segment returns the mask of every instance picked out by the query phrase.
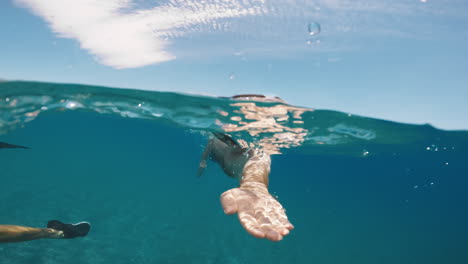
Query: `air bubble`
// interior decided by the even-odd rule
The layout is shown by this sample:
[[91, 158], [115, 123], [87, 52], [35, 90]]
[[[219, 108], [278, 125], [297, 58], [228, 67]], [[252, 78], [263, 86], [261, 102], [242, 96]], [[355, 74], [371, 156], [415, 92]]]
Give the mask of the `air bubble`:
[[315, 22], [310, 22], [308, 25], [308, 33], [310, 36], [314, 36], [318, 35], [321, 31], [321, 27], [319, 23]]
[[320, 40], [317, 40], [315, 41], [311, 39], [310, 39], [306, 41], [307, 45], [320, 44]]

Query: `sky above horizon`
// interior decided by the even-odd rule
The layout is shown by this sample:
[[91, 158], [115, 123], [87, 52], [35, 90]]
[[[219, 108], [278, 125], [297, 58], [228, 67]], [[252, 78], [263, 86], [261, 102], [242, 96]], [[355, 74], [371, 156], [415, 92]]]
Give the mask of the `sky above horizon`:
[[427, 123], [443, 129], [468, 129], [468, 48], [468, 2], [461, 0], [398, 0], [394, 1], [348, 0], [207, 0], [201, 1], [157, 0], [1, 0], [0, 7], [0, 79], [74, 83], [101, 85], [113, 87], [226, 96], [243, 93], [257, 93], [279, 96], [292, 104], [320, 109], [329, 109], [400, 122], [420, 124]]

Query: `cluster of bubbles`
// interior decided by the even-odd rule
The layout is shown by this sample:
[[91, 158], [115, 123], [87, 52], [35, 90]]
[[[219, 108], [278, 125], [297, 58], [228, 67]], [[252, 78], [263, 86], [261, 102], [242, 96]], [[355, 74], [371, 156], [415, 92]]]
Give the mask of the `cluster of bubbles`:
[[[435, 183], [431, 181], [432, 182], [430, 182], [427, 184], [422, 185], [422, 187], [429, 187], [434, 185]], [[420, 185], [415, 185], [414, 184], [413, 189], [417, 189], [421, 187]]]
[[306, 43], [309, 45], [316, 44], [320, 44], [320, 40], [317, 37], [317, 36], [321, 31], [321, 27], [319, 23], [315, 22], [309, 22], [308, 25], [307, 30], [308, 28], [308, 38]]
[[436, 152], [440, 150], [440, 151], [445, 150], [450, 150], [448, 149], [454, 150], [455, 148], [456, 147], [451, 147], [443, 146], [445, 147], [440, 147], [434, 144], [433, 144], [429, 146], [428, 145], [425, 149], [428, 151], [431, 151]]

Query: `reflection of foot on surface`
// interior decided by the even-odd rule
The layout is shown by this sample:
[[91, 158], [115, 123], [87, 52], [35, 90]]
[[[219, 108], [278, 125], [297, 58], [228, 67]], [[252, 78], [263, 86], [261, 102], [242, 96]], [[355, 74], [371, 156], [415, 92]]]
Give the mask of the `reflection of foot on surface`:
[[237, 212], [240, 221], [243, 227], [253, 236], [259, 238], [265, 238], [274, 241], [279, 241], [291, 231], [294, 228], [287, 218], [285, 211], [281, 204], [268, 193], [266, 187], [260, 188], [241, 187], [228, 190], [221, 195], [221, 201], [225, 214], [233, 214]]

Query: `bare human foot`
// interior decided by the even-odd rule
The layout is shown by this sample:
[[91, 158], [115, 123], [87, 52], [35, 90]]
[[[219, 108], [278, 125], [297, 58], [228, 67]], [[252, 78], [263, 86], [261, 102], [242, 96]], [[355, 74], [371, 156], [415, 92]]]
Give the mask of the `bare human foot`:
[[221, 201], [225, 214], [231, 214], [238, 213], [239, 220], [244, 228], [253, 236], [259, 238], [265, 238], [274, 241], [280, 241], [285, 236], [294, 228], [287, 218], [285, 211], [281, 204], [269, 193], [265, 185], [258, 183], [249, 183], [241, 186], [240, 188], [234, 188], [225, 192], [221, 196]]

